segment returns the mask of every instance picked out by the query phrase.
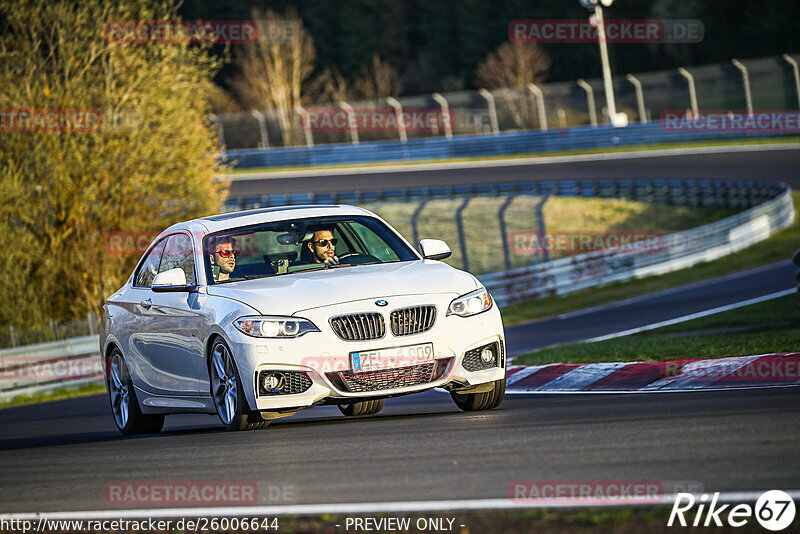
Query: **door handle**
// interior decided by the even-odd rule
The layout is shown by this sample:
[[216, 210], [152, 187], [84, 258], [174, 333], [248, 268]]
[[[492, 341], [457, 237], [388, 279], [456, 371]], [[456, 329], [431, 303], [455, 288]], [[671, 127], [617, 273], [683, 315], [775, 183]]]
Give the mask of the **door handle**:
[[140, 302], [140, 304], [144, 309], [148, 310], [151, 308], [152, 304], [152, 302], [150, 298]]

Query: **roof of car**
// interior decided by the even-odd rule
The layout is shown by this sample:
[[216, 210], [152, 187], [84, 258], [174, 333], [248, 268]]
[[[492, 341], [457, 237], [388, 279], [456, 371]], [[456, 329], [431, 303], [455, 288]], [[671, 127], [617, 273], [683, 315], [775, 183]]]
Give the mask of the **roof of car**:
[[175, 224], [165, 230], [162, 234], [179, 230], [195, 230], [200, 224], [209, 234], [221, 230], [267, 222], [312, 217], [344, 215], [372, 215], [369, 211], [355, 206], [347, 205], [321, 205], [301, 205], [270, 207], [224, 213], [200, 218]]

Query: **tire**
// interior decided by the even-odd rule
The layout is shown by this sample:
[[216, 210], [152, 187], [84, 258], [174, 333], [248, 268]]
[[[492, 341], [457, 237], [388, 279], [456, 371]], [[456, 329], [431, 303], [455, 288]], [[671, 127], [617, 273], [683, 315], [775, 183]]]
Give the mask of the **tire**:
[[381, 411], [384, 406], [385, 399], [375, 399], [338, 405], [339, 410], [346, 416], [351, 416], [372, 415]]
[[117, 427], [120, 433], [127, 436], [141, 434], [154, 434], [160, 432], [164, 424], [165, 415], [144, 414], [141, 410], [131, 378], [129, 369], [120, 350], [115, 347], [110, 356], [108, 362], [108, 372], [106, 381], [112, 413]]
[[242, 383], [231, 352], [225, 343], [221, 338], [217, 338], [212, 346], [210, 358], [208, 362], [211, 394], [220, 420], [227, 431], [241, 431], [262, 429], [269, 423], [262, 418], [259, 413], [250, 411], [243, 390]]
[[483, 393], [461, 394], [455, 392], [451, 392], [451, 396], [456, 405], [463, 411], [478, 411], [494, 409], [500, 405], [504, 397], [506, 386], [506, 378], [494, 382], [493, 390]]

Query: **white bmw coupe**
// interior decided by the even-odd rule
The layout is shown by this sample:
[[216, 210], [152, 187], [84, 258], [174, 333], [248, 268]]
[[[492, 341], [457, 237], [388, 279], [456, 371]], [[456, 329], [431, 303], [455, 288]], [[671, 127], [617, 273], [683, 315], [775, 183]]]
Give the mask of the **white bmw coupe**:
[[335, 404], [348, 417], [380, 412], [387, 398], [444, 387], [461, 410], [486, 410], [499, 406], [506, 391], [504, 335], [500, 313], [489, 293], [474, 276], [440, 262], [452, 253], [443, 240], [421, 239], [419, 253], [382, 219], [367, 210], [347, 205], [317, 205], [258, 209], [212, 216], [172, 225], [155, 239], [124, 286], [106, 299], [100, 335], [112, 413], [122, 435], [160, 432], [166, 414], [189, 413], [216, 414], [228, 430], [262, 429], [270, 420], [321, 404]]

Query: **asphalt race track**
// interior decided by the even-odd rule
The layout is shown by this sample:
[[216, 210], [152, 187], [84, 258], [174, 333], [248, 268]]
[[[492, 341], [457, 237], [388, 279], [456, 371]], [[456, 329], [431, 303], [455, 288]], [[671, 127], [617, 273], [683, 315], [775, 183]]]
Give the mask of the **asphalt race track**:
[[[447, 394], [439, 391], [388, 400], [382, 414], [353, 420], [344, 418], [335, 407], [319, 407], [273, 423], [264, 431], [226, 433], [212, 416], [171, 416], [162, 434], [125, 439], [116, 432], [105, 395], [0, 410], [0, 513], [18, 512], [120, 509], [103, 498], [106, 484], [135, 481], [166, 482], [206, 481], [253, 482], [260, 486], [258, 505], [309, 504], [507, 498], [511, 482], [523, 480], [645, 480], [688, 485], [708, 491], [735, 491], [800, 488], [800, 389], [796, 386], [770, 389], [642, 394], [552, 395], [509, 395], [496, 411], [476, 413], [460, 413]], [[366, 182], [370, 187], [531, 179], [634, 177], [772, 179], [800, 186], [800, 149], [637, 159], [603, 162], [506, 167], [496, 174], [483, 169], [391, 174], [237, 182], [235, 194], [254, 194], [240, 188], [257, 186], [259, 194], [272, 193], [355, 188]], [[592, 311], [506, 329], [511, 352], [614, 332], [645, 322], [659, 321], [791, 287], [794, 273], [787, 264], [777, 264], [760, 271], [670, 291]]]
[[646, 296], [585, 310], [531, 323], [511, 326], [505, 329], [509, 354], [513, 356], [551, 345], [590, 339], [677, 318], [794, 288], [798, 285], [795, 276], [798, 268], [788, 260], [782, 262], [720, 278], [671, 289]]
[[797, 148], [757, 151], [712, 152], [707, 154], [671, 155], [637, 154], [621, 159], [566, 161], [554, 163], [537, 163], [534, 158], [531, 163], [509, 166], [424, 170], [398, 172], [360, 172], [356, 174], [327, 174], [325, 169], [314, 172], [312, 176], [298, 176], [283, 178], [268, 178], [234, 181], [229, 192], [230, 197], [342, 190], [374, 189], [510, 182], [530, 180], [534, 181], [564, 179], [686, 179], [765, 180], [787, 183], [794, 188], [800, 188], [800, 146], [793, 145]]
[[[278, 421], [263, 431], [225, 433], [211, 416], [172, 416], [162, 435], [124, 439], [117, 434], [103, 395], [0, 411], [3, 436], [0, 440], [0, 498], [3, 512], [91, 510], [120, 508], [104, 501], [105, 484], [134, 481], [172, 482], [201, 481], [257, 482], [260, 489], [259, 505], [506, 498], [513, 480], [622, 480], [677, 481], [709, 491], [755, 490], [800, 487], [800, 457], [796, 454], [800, 435], [800, 390], [795, 387], [757, 390], [653, 394], [604, 395], [508, 396], [498, 410], [474, 414], [459, 412], [448, 395], [437, 391], [388, 401], [382, 414], [348, 421], [333, 407], [321, 407]], [[289, 488], [290, 499], [269, 499], [271, 488]]]

